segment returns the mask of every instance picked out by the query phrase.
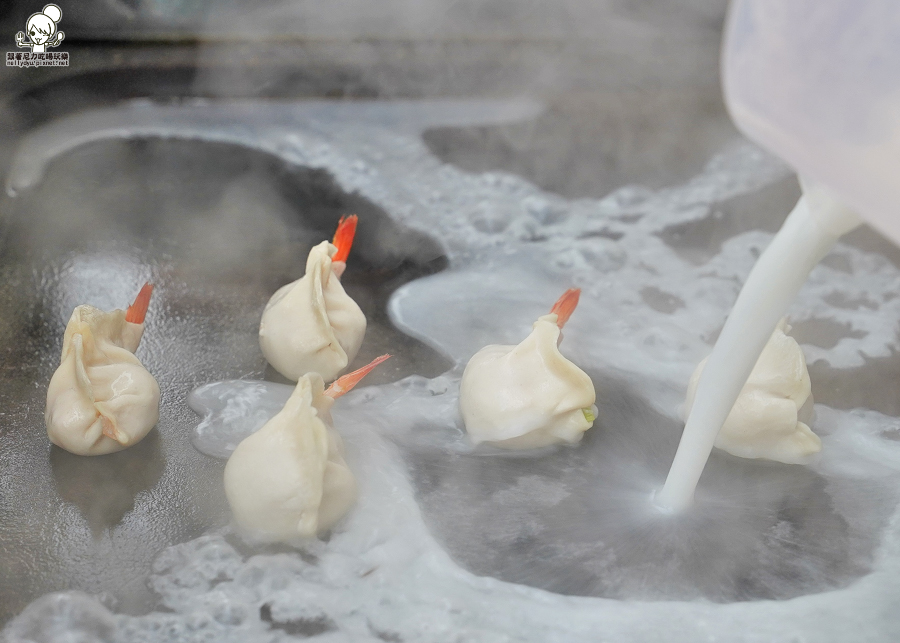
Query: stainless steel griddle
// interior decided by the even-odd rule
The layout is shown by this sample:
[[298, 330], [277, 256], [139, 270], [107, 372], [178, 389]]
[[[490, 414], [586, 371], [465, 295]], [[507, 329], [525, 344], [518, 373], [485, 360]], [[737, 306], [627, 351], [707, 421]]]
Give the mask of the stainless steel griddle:
[[[255, 340], [261, 310], [273, 290], [302, 274], [308, 248], [331, 234], [341, 214], [360, 214], [360, 229], [344, 283], [370, 320], [358, 366], [387, 351], [396, 357], [365, 381], [380, 384], [414, 374], [434, 377], [450, 367], [449, 360], [393, 327], [384, 309], [389, 295], [402, 284], [447, 266], [440, 242], [395, 224], [375, 203], [341, 189], [329, 174], [241, 144], [143, 136], [94, 140], [56, 154], [37, 183], [0, 204], [0, 627], [41, 594], [69, 588], [104, 595], [115, 612], [144, 613], [158, 606], [146, 582], [153, 559], [168, 545], [189, 540], [229, 521], [221, 480], [223, 463], [198, 453], [188, 438], [198, 418], [186, 405], [186, 394], [202, 383], [231, 378], [280, 378], [266, 366]], [[436, 31], [362, 38], [349, 32], [318, 39], [308, 32], [275, 41], [217, 26], [204, 33], [207, 3], [189, 4], [185, 14], [151, 15], [143, 3], [94, 3], [64, 9], [72, 66], [64, 70], [18, 70], [0, 75], [0, 178], [6, 180], [14, 153], [30, 132], [67, 116], [137, 98], [170, 105], [186, 99], [279, 101], [470, 97], [534, 94], [549, 106], [541, 115], [516, 124], [432, 128], [422, 138], [435, 155], [468, 171], [505, 170], [569, 197], [600, 196], [629, 182], [659, 187], [687, 179], [736, 135], [719, 100], [716, 64], [723, 2], [686, 7], [674, 18], [652, 2], [613, 5], [593, 18], [599, 30], [606, 17], [638, 26], [628, 35], [600, 39], [541, 30], [540, 15], [518, 30], [511, 3], [497, 3], [505, 12], [453, 17]], [[65, 322], [75, 304], [124, 308], [147, 278], [157, 285], [139, 355], [163, 386], [160, 424], [140, 445], [117, 454], [93, 458], [76, 457], [48, 444], [43, 424], [45, 387], [58, 362]], [[514, 557], [553, 558], [520, 528], [529, 518], [514, 502], [499, 506], [488, 497], [524, 467], [514, 459], [487, 473], [479, 458], [457, 456], [449, 462], [410, 450], [406, 454], [427, 521], [451, 555], [471, 571], [568, 594], [630, 596], [639, 576], [601, 583], [577, 555], [524, 574]], [[830, 586], [842, 586], [868, 571], [843, 564], [848, 548], [869, 552], [875, 543], [848, 536], [847, 519], [832, 512], [814, 474], [803, 471], [782, 482], [803, 493], [772, 499], [773, 514], [758, 517], [761, 530], [783, 515], [806, 535], [827, 528], [835, 537], [823, 543], [821, 570], [797, 571], [794, 594], [771, 596], [758, 574], [778, 573], [779, 559], [754, 574], [729, 569], [722, 577], [691, 578], [691, 552], [668, 552], [686, 565], [660, 593], [678, 594], [687, 578], [698, 596], [729, 600], [784, 598], [827, 587], [814, 574], [827, 574]], [[725, 238], [750, 229], [774, 230], [799, 194], [795, 182], [787, 181], [724, 203], [706, 220], [664, 231], [664, 239], [690, 260], [713, 254]], [[545, 466], [562, 467], [573, 479], [624, 444], [619, 437], [638, 421], [670, 436], [671, 426], [626, 385], [597, 374], [609, 410], [600, 420], [608, 430], [588, 437], [581, 451], [556, 454]], [[892, 385], [900, 374], [900, 359], [883, 358], [848, 374], [812, 364], [815, 397], [839, 409], [866, 406], [894, 416], [899, 412]], [[767, 476], [766, 465], [739, 463], [719, 453], [710, 464], [713, 476], [740, 469], [736, 485]], [[32, 8], [15, 1], [0, 10], [0, 37], [14, 33]], [[474, 525], [487, 516], [511, 527], [509, 539], [483, 540]], [[828, 344], [846, 329], [812, 326], [798, 329], [799, 339]], [[865, 230], [849, 240], [897, 261], [898, 252]], [[675, 444], [661, 438], [650, 466], [662, 476]], [[595, 537], [586, 523], [563, 545], [577, 549]], [[803, 522], [807, 507], [817, 506], [825, 522]], [[471, 500], [469, 513], [457, 513], [460, 494]]]

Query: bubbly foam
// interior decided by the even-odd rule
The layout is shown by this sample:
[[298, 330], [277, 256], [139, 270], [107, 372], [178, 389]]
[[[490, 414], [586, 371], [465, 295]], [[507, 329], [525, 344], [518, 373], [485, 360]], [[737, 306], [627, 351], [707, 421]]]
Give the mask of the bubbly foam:
[[[662, 638], [678, 641], [858, 640], [889, 641], [900, 624], [885, 602], [900, 592], [900, 519], [893, 511], [900, 475], [900, 446], [889, 437], [898, 419], [867, 410], [841, 411], [818, 405], [814, 429], [823, 436], [823, 454], [811, 470], [824, 477], [836, 509], [878, 540], [874, 555], [858, 538], [848, 540], [848, 554], [874, 571], [844, 588], [784, 600], [718, 604], [705, 601], [625, 600], [569, 596], [473, 574], [458, 565], [429, 529], [407, 468], [408, 450], [430, 453], [465, 445], [455, 406], [460, 364], [486, 343], [516, 343], [566, 286], [582, 287], [581, 305], [567, 326], [562, 350], [582, 366], [601, 370], [634, 386], [660, 415], [674, 418], [692, 369], [710, 350], [709, 338], [718, 331], [758, 253], [772, 236], [755, 230], [728, 239], [717, 254], [699, 266], [685, 261], [660, 235], [666, 227], [707, 217], [716, 203], [760, 189], [787, 175], [784, 167], [751, 145], [739, 144], [711, 161], [702, 173], [684, 185], [657, 191], [627, 186], [600, 200], [567, 200], [541, 191], [519, 178], [501, 173], [466, 174], [431, 157], [417, 136], [379, 121], [331, 119], [326, 109], [307, 119], [274, 118], [237, 127], [243, 110], [208, 112], [148, 105], [122, 108], [115, 123], [123, 135], [131, 135], [129, 110], [141, 109], [141, 133], [236, 141], [264, 149], [299, 164], [328, 168], [346, 191], [358, 191], [407, 225], [430, 233], [446, 246], [452, 269], [401, 287], [390, 303], [390, 315], [400, 327], [452, 357], [458, 368], [434, 380], [413, 377], [392, 385], [358, 389], [341, 399], [333, 412], [361, 490], [359, 504], [326, 542], [316, 540], [303, 551], [249, 550], [226, 529], [164, 550], [156, 562], [149, 582], [160, 598], [161, 610], [142, 616], [114, 615], [96, 599], [73, 593], [40, 598], [7, 627], [7, 635], [36, 638], [61, 630], [115, 641], [282, 641], [289, 632], [319, 631], [317, 640], [428, 641], [644, 641]], [[900, 315], [899, 270], [881, 256], [838, 243], [842, 266], [817, 265], [789, 312], [792, 321], [823, 317], [859, 330], [830, 348], [803, 346], [810, 360], [827, 359], [833, 367], [859, 366], [867, 356], [888, 356], [895, 347], [895, 321]], [[549, 502], [571, 490], [525, 481], [511, 488], [505, 503], [529, 492]], [[685, 304], [654, 307], [640, 294], [648, 287]], [[830, 303], [862, 299], [877, 303], [878, 313]], [[854, 480], [871, 492], [849, 485], [833, 485], [837, 479]], [[28, 178], [34, 167], [10, 175]]]
[[232, 380], [207, 384], [196, 389], [188, 396], [188, 402], [192, 409], [204, 417], [192, 432], [191, 442], [202, 453], [220, 459], [227, 459], [242, 440], [259, 429], [285, 405], [293, 390], [293, 386], [268, 382], [240, 380]]

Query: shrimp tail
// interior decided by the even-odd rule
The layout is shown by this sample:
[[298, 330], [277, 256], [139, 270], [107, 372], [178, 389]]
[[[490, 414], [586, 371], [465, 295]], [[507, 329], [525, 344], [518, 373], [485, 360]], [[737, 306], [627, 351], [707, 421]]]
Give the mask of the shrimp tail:
[[550, 312], [557, 315], [557, 324], [559, 328], [563, 327], [569, 319], [577, 306], [580, 298], [581, 289], [575, 288], [570, 288], [557, 300]]
[[124, 446], [128, 444], [129, 440], [127, 435], [118, 429], [116, 425], [111, 419], [104, 415], [100, 415], [102, 430], [102, 435], [109, 437]]
[[356, 231], [358, 219], [358, 215], [343, 216], [339, 222], [332, 243], [337, 249], [336, 253], [331, 257], [332, 262], [346, 262], [352, 246]]
[[127, 322], [138, 324], [142, 324], [145, 318], [148, 308], [153, 289], [153, 285], [148, 282], [144, 284], [132, 305], [128, 307], [125, 318]]
[[375, 359], [367, 365], [357, 370], [342, 376], [333, 382], [325, 392], [324, 394], [329, 396], [335, 399], [350, 391], [354, 387], [371, 371], [377, 366], [392, 356], [385, 354]]

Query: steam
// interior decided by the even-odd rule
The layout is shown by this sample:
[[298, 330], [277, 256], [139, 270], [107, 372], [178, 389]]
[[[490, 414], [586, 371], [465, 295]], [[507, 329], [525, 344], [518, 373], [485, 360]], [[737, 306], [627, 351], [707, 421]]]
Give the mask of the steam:
[[[645, 579], [666, 571], [667, 560], [644, 538], [631, 547], [628, 529], [641, 522], [640, 501], [661, 479], [646, 460], [658, 458], [679, 426], [672, 419], [690, 372], [706, 351], [767, 233], [741, 227], [738, 200], [786, 179], [787, 169], [753, 147], [735, 143], [717, 98], [718, 26], [725, 3], [681, 2], [676, 16], [654, 3], [404, 2], [384, 3], [239, 3], [201, 16], [176, 16], [176, 3], [138, 3], [129, 17], [132, 33], [152, 34], [171, 24], [201, 37], [192, 92], [208, 99], [165, 105], [141, 101], [68, 116], [28, 133], [11, 163], [2, 211], [16, 245], [0, 326], [17, 373], [0, 460], [7, 512], [53, 505], [52, 528], [28, 522], [28, 533], [0, 531], [16, 593], [4, 609], [18, 611], [24, 593], [50, 590], [25, 572], [29, 560], [60, 560], [65, 584], [118, 595], [119, 602], [72, 593], [40, 597], [8, 626], [9, 637], [49, 637], [60, 631], [123, 640], [200, 637], [272, 640], [272, 625], [334, 624], [340, 635], [398, 640], [512, 637], [524, 640], [594, 641], [601, 630], [619, 641], [644, 640], [658, 632], [682, 632], [685, 640], [789, 636], [878, 637], [890, 623], [882, 606], [897, 586], [895, 419], [872, 411], [817, 409], [826, 452], [817, 468], [781, 477], [802, 487], [814, 511], [771, 522], [786, 491], [766, 483], [728, 497], [759, 510], [751, 519], [769, 539], [741, 541], [740, 507], [706, 514], [711, 522], [725, 513], [716, 573], [733, 582], [736, 567], [763, 551], [770, 572], [785, 559], [772, 554], [804, 545], [804, 587], [783, 585], [776, 574], [761, 583], [779, 598], [839, 587], [872, 568], [877, 572], [832, 592], [738, 605], [561, 597], [545, 590], [573, 592], [568, 570], [580, 565], [596, 577], [649, 558]], [[457, 372], [354, 391], [339, 421], [366, 492], [358, 510], [328, 543], [315, 543], [302, 553], [248, 552], [227, 532], [219, 466], [191, 448], [186, 393], [201, 383], [265, 374], [255, 338], [259, 309], [274, 288], [297, 276], [314, 231], [287, 222], [303, 193], [276, 193], [260, 176], [276, 176], [285, 165], [308, 170], [304, 185], [328, 185], [356, 200], [340, 201], [391, 217], [366, 233], [398, 263], [411, 252], [424, 263], [447, 251], [453, 271], [407, 284], [389, 303], [395, 323], [459, 365], [486, 343], [514, 343], [564, 286], [583, 287], [582, 313], [566, 328], [573, 359], [603, 372], [597, 383], [627, 383], [640, 394], [610, 407], [646, 420], [621, 433], [625, 448], [635, 434], [654, 437], [626, 457], [600, 460], [630, 485], [618, 498], [625, 515], [606, 522], [605, 543], [595, 542], [590, 519], [568, 532], [543, 514], [589, 501], [591, 466], [564, 480], [519, 461], [495, 476], [487, 455], [471, 455], [454, 420]], [[151, 313], [142, 359], [170, 388], [157, 452], [133, 485], [114, 486], [41, 450], [39, 383], [52, 373], [58, 319], [74, 301], [114, 307], [151, 276], [167, 283]], [[831, 263], [817, 268], [792, 313], [800, 319], [827, 318], [850, 329], [831, 347], [804, 346], [811, 361], [865, 369], [868, 356], [891, 360], [900, 305], [897, 268], [877, 253], [841, 244]], [[734, 231], [694, 262], [686, 261], [673, 227], [708, 220]], [[443, 464], [450, 457], [470, 458], [466, 471], [486, 472], [477, 513], [455, 491], [469, 481]], [[827, 517], [829, 554], [819, 557], [814, 536], [799, 539], [792, 526]], [[641, 597], [640, 575], [607, 575], [606, 596]], [[278, 159], [280, 164], [226, 168], [235, 146]], [[497, 509], [504, 519], [453, 532], [453, 516], [493, 520]], [[668, 577], [663, 599], [693, 588], [678, 574]], [[115, 565], [123, 541], [138, 547], [125, 572]], [[529, 577], [531, 561], [558, 559], [566, 564]], [[436, 486], [409, 474], [410, 463], [438, 474]], [[450, 147], [484, 136], [476, 157]], [[519, 536], [536, 546], [525, 557], [509, 548]], [[365, 101], [292, 100], [323, 93]], [[398, 222], [428, 237], [392, 237]], [[308, 207], [303, 220], [331, 222], [327, 213]], [[430, 148], [470, 171], [442, 163], [421, 141], [425, 130]], [[142, 580], [154, 559], [150, 595]], [[714, 601], [735, 599], [714, 586]], [[688, 558], [690, 541], [672, 537]], [[499, 550], [500, 564], [478, 568]], [[111, 18], [106, 33], [123, 33]]]

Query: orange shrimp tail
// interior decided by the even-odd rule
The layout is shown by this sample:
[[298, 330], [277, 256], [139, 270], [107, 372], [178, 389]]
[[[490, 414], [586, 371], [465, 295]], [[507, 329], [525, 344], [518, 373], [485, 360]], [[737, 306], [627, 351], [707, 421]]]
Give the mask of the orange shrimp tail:
[[121, 432], [115, 424], [110, 419], [103, 415], [100, 415], [102, 430], [102, 434], [118, 442], [123, 445], [127, 445], [128, 441], [128, 437], [126, 433]]
[[125, 318], [127, 322], [138, 324], [142, 324], [145, 318], [149, 305], [150, 300], [153, 290], [153, 285], [148, 282], [144, 284], [132, 305], [128, 307]]
[[581, 289], [576, 288], [569, 288], [559, 299], [554, 305], [550, 312], [558, 315], [557, 324], [559, 328], [563, 327], [569, 319], [577, 306], [580, 298]]
[[329, 396], [335, 399], [350, 391], [370, 372], [377, 366], [391, 357], [391, 355], [385, 354], [375, 359], [367, 365], [357, 370], [342, 376], [333, 382], [325, 392], [324, 394]]
[[354, 215], [344, 216], [339, 221], [332, 244], [338, 249], [332, 258], [332, 262], [346, 262], [351, 249], [357, 228], [358, 216]]

